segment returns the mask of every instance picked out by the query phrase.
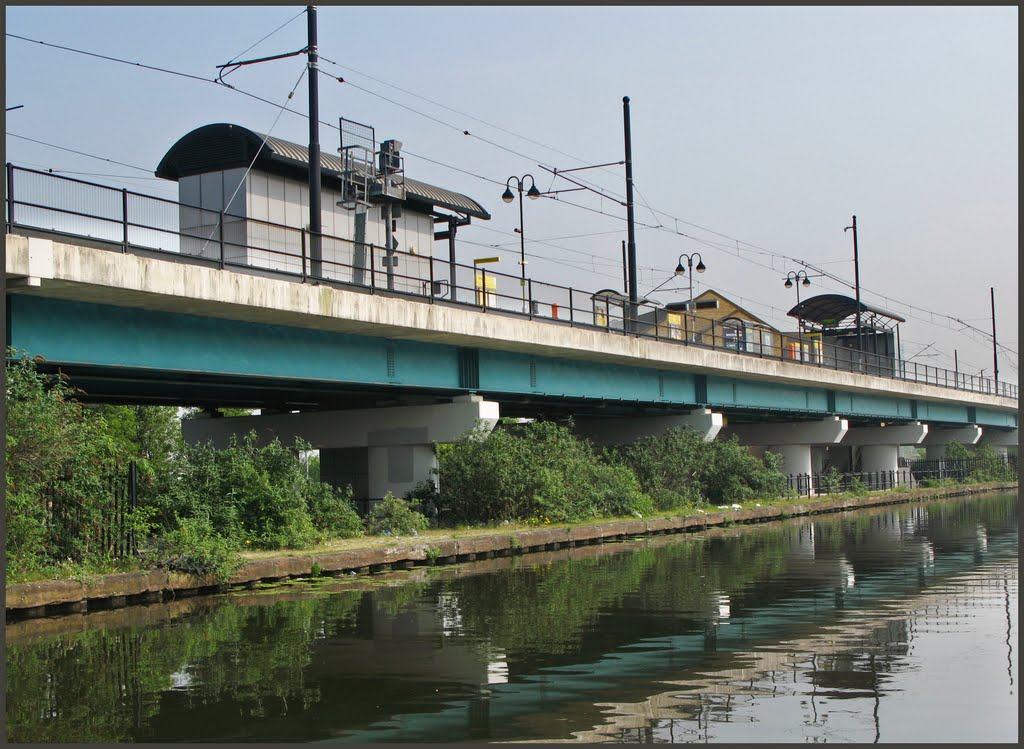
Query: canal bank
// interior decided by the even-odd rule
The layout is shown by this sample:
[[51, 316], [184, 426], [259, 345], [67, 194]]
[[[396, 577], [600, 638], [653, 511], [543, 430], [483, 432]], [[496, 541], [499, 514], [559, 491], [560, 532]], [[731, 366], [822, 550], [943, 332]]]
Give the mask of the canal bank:
[[258, 584], [302, 577], [371, 574], [417, 566], [451, 564], [503, 556], [548, 551], [639, 536], [702, 531], [712, 527], [766, 522], [800, 516], [840, 512], [862, 508], [1017, 489], [1017, 483], [998, 483], [918, 489], [874, 495], [815, 500], [743, 509], [719, 508], [690, 515], [536, 528], [514, 526], [435, 534], [399, 539], [371, 537], [351, 540], [359, 546], [342, 550], [285, 552], [262, 558], [250, 558], [226, 581], [163, 570], [111, 574], [83, 580], [51, 580], [11, 585], [5, 589], [5, 607], [8, 620], [99, 610], [221, 592], [234, 587], [254, 587]]

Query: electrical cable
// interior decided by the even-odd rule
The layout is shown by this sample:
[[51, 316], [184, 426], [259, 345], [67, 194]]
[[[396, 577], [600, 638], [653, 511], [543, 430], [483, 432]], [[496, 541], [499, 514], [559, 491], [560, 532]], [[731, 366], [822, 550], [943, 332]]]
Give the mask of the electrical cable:
[[53, 148], [119, 165], [145, 172], [152, 175], [152, 170], [140, 167], [111, 159], [49, 143], [7, 131], [4, 132], [8, 136], [28, 141]]
[[[227, 83], [217, 84], [216, 80], [155, 66], [130, 61], [110, 56], [46, 42], [6, 32], [7, 36], [17, 39], [59, 49], [158, 72], [220, 85], [253, 99], [278, 107], [277, 103], [238, 88]], [[790, 257], [754, 244], [673, 216], [663, 211], [654, 209], [647, 205], [652, 214], [658, 214], [708, 233], [735, 242], [737, 250], [737, 257], [751, 263], [751, 258], [745, 258], [739, 255], [739, 247], [741, 243], [752, 251], [798, 264], [846, 286], [853, 288], [852, 284], [833, 274], [827, 272], [815, 265], [799, 259]], [[376, 96], [396, 105], [427, 117], [447, 127], [459, 129], [454, 126], [413, 109], [367, 89], [350, 84], [371, 95]], [[904, 303], [898, 303], [909, 310], [925, 313], [932, 317], [931, 323], [935, 324], [934, 319], [935, 315], [964, 325], [963, 321], [941, 313], [936, 313], [918, 306]], [[489, 178], [411, 153], [407, 152], [417, 158], [423, 158], [428, 161], [495, 184], [504, 184], [499, 181]], [[472, 136], [482, 141], [520, 157], [535, 161], [539, 161], [525, 154], [507, 148], [479, 136]], [[709, 242], [678, 231], [673, 231], [663, 226], [649, 226], [658, 230], [680, 235], [708, 246], [714, 246]], [[861, 291], [883, 299], [890, 303], [894, 301], [885, 295], [862, 286]], [[616, 217], [598, 210], [590, 209], [562, 199], [563, 203], [595, 212], [604, 215]], [[289, 109], [285, 106], [282, 111], [287, 111], [307, 119], [308, 115]], [[978, 334], [985, 335], [984, 331], [970, 326], [965, 326]], [[338, 126], [327, 122], [320, 123], [337, 130]], [[775, 271], [774, 266], [767, 266], [761, 263], [754, 264]], [[462, 130], [464, 135], [473, 135], [467, 131]], [[139, 168], [132, 165], [120, 164], [134, 168]], [[919, 318], [915, 318], [922, 322], [929, 322]], [[333, 61], [328, 61], [332, 64], [341, 65]], [[550, 150], [555, 150], [539, 144]]]

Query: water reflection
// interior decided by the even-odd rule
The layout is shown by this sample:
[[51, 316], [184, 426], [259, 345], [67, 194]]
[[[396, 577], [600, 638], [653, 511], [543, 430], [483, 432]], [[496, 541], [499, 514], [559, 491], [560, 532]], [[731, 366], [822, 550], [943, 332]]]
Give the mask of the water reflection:
[[[495, 740], [674, 741], [927, 741], [929, 731], [942, 740], [1013, 740], [1017, 734], [1014, 689], [1017, 535], [1015, 494], [714, 531], [701, 535], [663, 537], [370, 578], [291, 585], [206, 599], [7, 625], [7, 726], [12, 741], [431, 741]], [[958, 683], [955, 699], [942, 693], [952, 678]]]

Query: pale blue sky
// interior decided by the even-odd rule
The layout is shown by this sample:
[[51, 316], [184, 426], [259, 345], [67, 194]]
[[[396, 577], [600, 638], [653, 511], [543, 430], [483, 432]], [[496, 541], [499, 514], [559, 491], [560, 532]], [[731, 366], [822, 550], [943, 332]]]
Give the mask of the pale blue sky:
[[[916, 361], [952, 369], [955, 348], [963, 371], [991, 373], [989, 286], [995, 287], [999, 341], [1018, 351], [1018, 9], [1014, 7], [516, 7], [318, 7], [320, 49], [323, 71], [361, 88], [321, 78], [321, 120], [336, 122], [339, 115], [375, 125], [378, 137], [404, 141], [408, 175], [474, 196], [494, 217], [461, 231], [460, 262], [499, 252], [502, 272], [518, 274], [518, 206], [499, 201], [506, 177], [532, 173], [542, 191], [556, 187], [538, 164], [561, 169], [622, 159], [622, 95], [631, 96], [637, 222], [661, 226], [637, 231], [640, 294], [668, 279], [681, 252], [699, 251], [708, 267], [697, 288], [715, 288], [774, 325], [790, 329], [795, 294], [781, 285], [786, 272], [802, 267], [783, 256], [813, 263], [853, 282], [851, 214], [858, 215], [863, 300], [909, 318], [901, 333], [906, 357], [934, 343]], [[6, 37], [6, 106], [26, 105], [7, 115], [7, 131], [152, 170], [176, 139], [202, 124], [231, 121], [265, 133], [278, 109], [216, 86], [65, 52]], [[216, 68], [301, 12], [303, 6], [251, 7], [6, 7], [6, 32], [213, 79]], [[564, 197], [593, 211], [543, 199], [527, 204], [525, 221], [528, 243], [530, 277], [585, 289], [621, 286], [620, 243], [625, 237], [624, 208], [594, 195], [572, 192]], [[133, 170], [7, 136], [6, 160], [17, 164], [125, 177], [93, 178], [171, 197], [175, 186]], [[303, 57], [244, 68], [227, 79], [238, 87], [282, 104], [303, 69]], [[250, 57], [297, 50], [306, 44], [304, 15], [246, 54]], [[308, 142], [306, 119], [285, 112], [273, 134], [300, 143]], [[625, 192], [620, 167], [583, 173], [609, 192]], [[1000, 351], [1000, 379], [1017, 380], [1017, 355]], [[816, 278], [810, 292], [853, 293], [834, 281]], [[960, 325], [932, 313], [952, 314], [985, 332], [960, 332]], [[337, 148], [337, 130], [321, 127], [323, 148]], [[303, 79], [291, 107], [306, 112], [306, 84]], [[662, 303], [686, 296], [684, 291], [654, 295]]]

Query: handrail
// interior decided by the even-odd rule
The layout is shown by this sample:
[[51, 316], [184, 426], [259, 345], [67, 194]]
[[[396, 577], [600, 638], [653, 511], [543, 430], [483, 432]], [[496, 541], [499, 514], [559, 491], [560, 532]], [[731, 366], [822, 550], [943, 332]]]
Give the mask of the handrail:
[[[782, 361], [791, 364], [858, 372], [855, 351], [810, 337], [793, 335], [754, 325], [737, 325], [691, 313], [681, 314], [677, 325], [670, 323], [665, 308], [642, 302], [633, 317], [611, 303], [601, 310], [593, 302], [594, 293], [567, 286], [530, 279], [524, 288], [520, 277], [434, 257], [395, 250], [390, 253], [375, 244], [319, 233], [323, 249], [320, 276], [311, 275], [307, 230], [82, 180], [7, 164], [6, 230], [23, 228], [106, 243], [122, 252], [140, 251], [166, 253], [188, 262], [216, 262], [220, 268], [241, 266], [308, 282], [335, 284], [417, 299], [506, 314], [550, 324], [562, 324], [676, 344]], [[859, 371], [864, 374], [933, 385], [943, 388], [1018, 398], [1017, 385], [864, 352]], [[72, 207], [64, 194], [46, 204], [46, 195], [20, 196], [16, 176], [19, 172], [41, 178], [45, 184], [72, 184], [90, 189]], [[104, 191], [117, 196], [120, 216], [90, 214], [81, 204]], [[155, 226], [131, 214], [143, 212], [130, 197], [146, 200], [167, 212], [165, 225]], [[193, 210], [210, 221], [191, 230], [181, 228], [181, 209]], [[247, 231], [244, 244], [225, 236], [225, 218], [231, 224], [244, 221]], [[84, 221], [102, 222], [104, 236], [92, 236], [82, 231]], [[384, 269], [380, 267], [383, 253], [403, 262]], [[48, 212], [55, 220], [33, 220], [32, 212]], [[253, 243], [252, 227], [267, 235], [260, 243]], [[61, 216], [75, 231], [55, 226]], [[170, 249], [153, 240], [153, 236], [164, 236]], [[433, 263], [441, 263], [445, 271], [437, 274]], [[460, 285], [459, 277], [469, 278], [472, 285]], [[589, 306], [578, 307], [581, 292]], [[381, 275], [390, 280], [392, 288], [381, 284]], [[203, 244], [188, 251], [191, 242]], [[115, 240], [111, 231], [122, 228]], [[438, 283], [448, 288], [438, 294]]]

